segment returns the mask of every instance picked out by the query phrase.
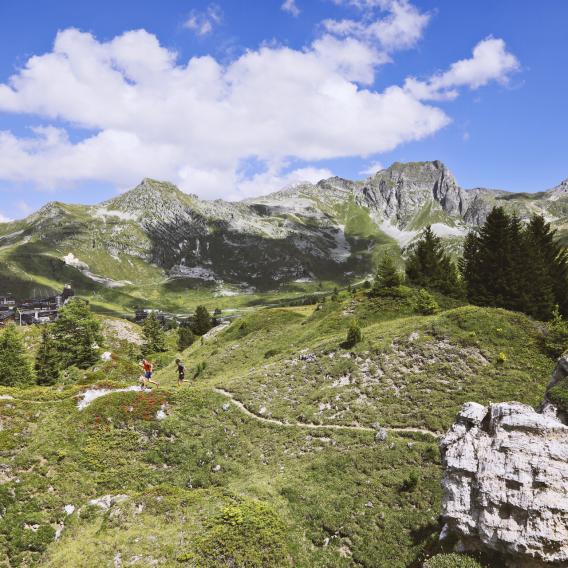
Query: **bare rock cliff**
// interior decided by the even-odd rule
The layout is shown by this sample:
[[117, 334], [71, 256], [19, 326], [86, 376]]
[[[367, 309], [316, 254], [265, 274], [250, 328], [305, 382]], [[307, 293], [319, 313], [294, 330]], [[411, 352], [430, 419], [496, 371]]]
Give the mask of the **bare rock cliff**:
[[[446, 523], [444, 534], [451, 533], [459, 538], [459, 547], [463, 550], [477, 550], [494, 551], [504, 555], [508, 566], [531, 568], [549, 566], [568, 567], [568, 427], [550, 403], [545, 403], [540, 413], [528, 406], [516, 402], [493, 404], [487, 407], [471, 402], [464, 405], [455, 423], [441, 442], [444, 470], [442, 515]], [[568, 360], [563, 356], [554, 375], [568, 371]]]

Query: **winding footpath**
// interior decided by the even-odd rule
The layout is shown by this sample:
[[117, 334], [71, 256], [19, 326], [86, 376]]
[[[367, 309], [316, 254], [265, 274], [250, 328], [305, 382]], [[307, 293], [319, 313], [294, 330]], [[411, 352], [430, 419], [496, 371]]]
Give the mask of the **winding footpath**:
[[[354, 426], [331, 424], [330, 425], [322, 424], [295, 422], [291, 423], [272, 418], [268, 418], [254, 413], [250, 410], [230, 392], [214, 386], [213, 390], [227, 398], [246, 415], [258, 421], [285, 427], [313, 429], [359, 431], [376, 433], [378, 431], [372, 427], [360, 426]], [[433, 437], [437, 439], [441, 437], [440, 434], [424, 429], [408, 427], [384, 427], [384, 430], [396, 433], [417, 433]]]
[[[302, 428], [316, 430], [333, 430], [356, 431], [374, 433], [378, 432], [375, 428], [364, 426], [354, 426], [335, 424], [319, 424], [307, 422], [286, 422], [273, 418], [265, 417], [255, 413], [248, 409], [243, 402], [235, 398], [233, 393], [218, 387], [213, 387], [213, 391], [223, 396], [231, 401], [238, 409], [249, 417], [263, 423], [275, 425], [288, 428]], [[17, 398], [10, 395], [0, 395], [0, 401], [18, 402], [32, 404], [48, 404], [61, 403], [71, 398], [80, 399], [87, 393], [79, 393], [68, 397], [43, 401]], [[417, 433], [438, 439], [441, 438], [441, 434], [425, 429], [409, 427], [382, 427], [386, 432], [401, 433]], [[94, 398], [128, 390], [140, 390], [136, 387], [128, 387], [130, 388], [103, 391]], [[84, 400], [79, 402], [78, 406], [80, 410], [87, 406], [92, 400]]]

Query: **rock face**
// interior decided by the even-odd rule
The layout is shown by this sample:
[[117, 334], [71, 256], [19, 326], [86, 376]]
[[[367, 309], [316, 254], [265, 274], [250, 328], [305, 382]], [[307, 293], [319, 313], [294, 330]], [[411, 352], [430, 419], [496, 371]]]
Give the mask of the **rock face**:
[[443, 439], [441, 445], [444, 469], [442, 515], [446, 523], [445, 532], [457, 535], [464, 550], [490, 550], [504, 554], [510, 567], [568, 566], [568, 427], [555, 416], [554, 408], [547, 404], [542, 414], [518, 402], [494, 404], [487, 407], [471, 402], [464, 405], [455, 423]]

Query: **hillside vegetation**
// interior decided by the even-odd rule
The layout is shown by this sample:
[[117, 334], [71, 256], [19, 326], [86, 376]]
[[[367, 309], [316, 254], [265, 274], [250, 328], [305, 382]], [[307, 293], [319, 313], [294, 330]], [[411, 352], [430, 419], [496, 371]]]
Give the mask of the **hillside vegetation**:
[[[499, 309], [471, 307], [436, 293], [440, 312], [426, 316], [416, 314], [417, 291], [406, 289], [397, 297], [369, 297], [361, 290], [318, 305], [251, 310], [217, 333], [196, 342], [182, 354], [189, 380], [178, 388], [172, 339], [155, 376], [161, 387], [151, 392], [127, 391], [105, 394], [79, 411], [77, 403], [87, 388], [119, 389], [136, 384], [137, 329], [110, 319], [102, 328], [115, 356], [52, 387], [0, 388], [0, 550], [5, 550], [0, 566], [93, 567], [103, 566], [282, 567], [286, 566], [396, 568], [417, 566], [441, 549], [438, 542], [441, 469], [436, 437], [448, 428], [463, 401], [474, 400], [483, 404], [513, 399], [534, 405], [541, 400], [555, 361], [545, 349], [541, 326], [524, 315]], [[345, 344], [347, 330], [356, 318], [362, 332], [362, 340], [349, 348]], [[450, 567], [451, 555], [429, 565]], [[27, 344], [33, 350], [38, 337], [32, 333]], [[116, 326], [127, 329], [119, 339]]]

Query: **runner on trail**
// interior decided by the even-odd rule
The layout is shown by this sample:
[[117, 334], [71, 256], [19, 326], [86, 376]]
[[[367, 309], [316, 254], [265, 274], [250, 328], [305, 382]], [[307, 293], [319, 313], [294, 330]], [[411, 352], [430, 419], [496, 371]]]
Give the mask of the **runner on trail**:
[[183, 363], [180, 359], [176, 359], [175, 361], [177, 366], [178, 376], [178, 386], [180, 386], [181, 385], [185, 378], [185, 367]]
[[147, 388], [149, 383], [155, 384], [157, 388], [160, 385], [156, 381], [152, 380], [153, 370], [153, 365], [148, 359], [143, 359], [140, 363], [140, 365], [143, 370], [143, 374], [140, 378], [144, 388]]

